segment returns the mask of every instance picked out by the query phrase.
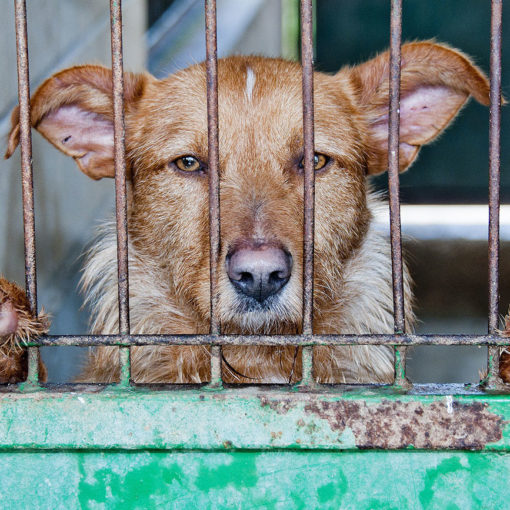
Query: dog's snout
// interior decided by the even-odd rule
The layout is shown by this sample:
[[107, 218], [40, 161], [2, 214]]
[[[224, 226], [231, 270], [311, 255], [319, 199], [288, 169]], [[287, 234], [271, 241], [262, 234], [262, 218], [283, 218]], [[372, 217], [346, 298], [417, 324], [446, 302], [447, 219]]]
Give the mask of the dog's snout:
[[292, 267], [292, 256], [281, 248], [273, 245], [262, 244], [260, 245], [237, 248], [228, 255], [226, 261], [227, 274], [234, 287], [242, 293], [262, 303], [269, 297], [279, 292], [290, 279]]

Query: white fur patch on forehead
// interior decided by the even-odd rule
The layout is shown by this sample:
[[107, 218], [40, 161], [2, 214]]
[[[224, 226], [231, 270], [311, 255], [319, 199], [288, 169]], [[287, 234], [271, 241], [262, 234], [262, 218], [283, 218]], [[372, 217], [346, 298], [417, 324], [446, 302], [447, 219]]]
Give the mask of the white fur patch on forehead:
[[255, 85], [256, 79], [255, 74], [252, 68], [251, 67], [247, 67], [246, 72], [246, 88], [245, 92], [247, 97], [249, 101], [251, 101], [253, 94], [253, 90]]

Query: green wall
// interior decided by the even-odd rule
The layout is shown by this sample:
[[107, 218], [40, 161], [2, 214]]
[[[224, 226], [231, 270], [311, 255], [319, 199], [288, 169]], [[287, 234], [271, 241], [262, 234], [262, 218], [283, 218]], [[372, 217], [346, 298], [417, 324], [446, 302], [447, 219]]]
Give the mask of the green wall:
[[[488, 164], [488, 109], [472, 101], [454, 124], [437, 142], [421, 151], [418, 161], [401, 179], [401, 193], [403, 202], [483, 203], [487, 202]], [[389, 47], [389, 28], [390, 2], [381, 0], [318, 0], [317, 5], [317, 54], [316, 63], [318, 70], [334, 72], [344, 65], [360, 62]], [[403, 0], [402, 41], [434, 38], [458, 48], [473, 57], [475, 61], [485, 72], [489, 73], [490, 15], [490, 2], [478, 0]], [[504, 202], [510, 203], [510, 112], [507, 106], [502, 112], [502, 154], [501, 158], [502, 176], [502, 197]], [[510, 2], [503, 3], [503, 93], [510, 98], [510, 68], [504, 65], [510, 55], [510, 31], [505, 29], [505, 22], [510, 22]], [[384, 189], [386, 185], [386, 176], [376, 179], [377, 186]]]

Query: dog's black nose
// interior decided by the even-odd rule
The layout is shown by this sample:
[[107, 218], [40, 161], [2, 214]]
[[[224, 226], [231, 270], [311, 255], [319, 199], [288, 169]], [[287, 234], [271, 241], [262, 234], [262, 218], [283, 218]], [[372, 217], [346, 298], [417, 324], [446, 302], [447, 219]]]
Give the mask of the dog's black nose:
[[231, 282], [236, 289], [246, 295], [262, 303], [269, 297], [280, 291], [290, 279], [292, 267], [292, 256], [281, 248], [270, 244], [259, 244], [261, 245], [245, 246], [236, 249], [227, 256], [226, 263], [227, 273]]

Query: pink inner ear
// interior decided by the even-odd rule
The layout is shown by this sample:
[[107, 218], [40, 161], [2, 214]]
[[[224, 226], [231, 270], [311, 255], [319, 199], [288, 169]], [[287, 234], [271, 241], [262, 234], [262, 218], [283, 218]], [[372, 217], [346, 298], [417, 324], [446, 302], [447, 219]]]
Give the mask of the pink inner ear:
[[402, 95], [400, 105], [400, 134], [403, 141], [415, 145], [420, 145], [426, 143], [437, 135], [453, 117], [467, 98], [466, 94], [457, 92], [448, 87], [440, 86], [422, 86]]
[[46, 116], [38, 127], [52, 142], [65, 152], [73, 156], [82, 156], [89, 152], [103, 153], [113, 155], [113, 125], [110, 121], [94, 113], [85, 111], [74, 105], [60, 107]]
[[[421, 145], [430, 141], [438, 135], [454, 117], [458, 110], [467, 99], [467, 95], [443, 86], [422, 86], [401, 94], [400, 109], [400, 164], [402, 170], [409, 166], [416, 156]], [[387, 106], [381, 105], [378, 110], [380, 114], [371, 126], [372, 138], [382, 151], [387, 151], [388, 145], [388, 133], [389, 127]]]

